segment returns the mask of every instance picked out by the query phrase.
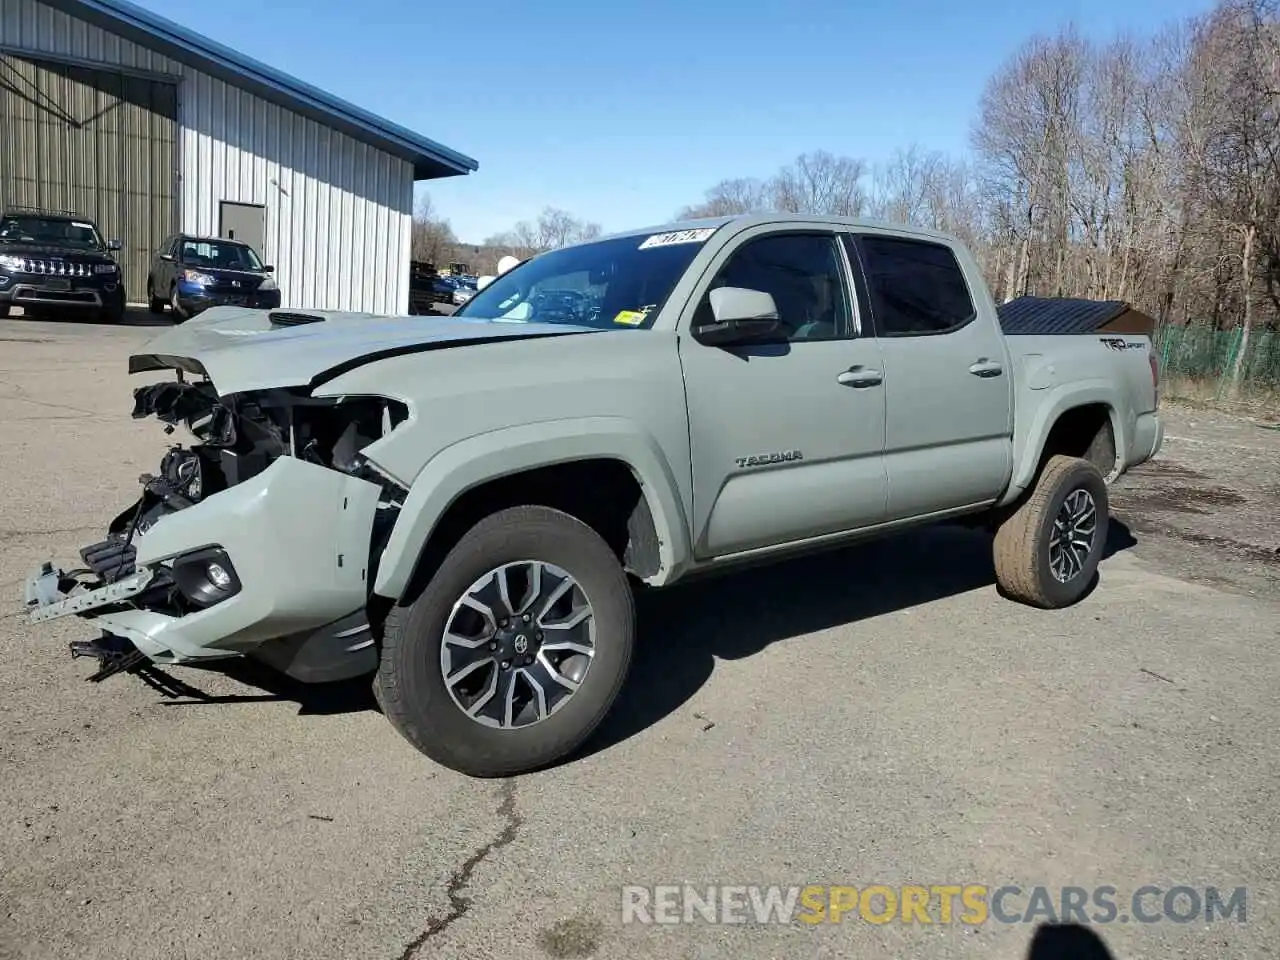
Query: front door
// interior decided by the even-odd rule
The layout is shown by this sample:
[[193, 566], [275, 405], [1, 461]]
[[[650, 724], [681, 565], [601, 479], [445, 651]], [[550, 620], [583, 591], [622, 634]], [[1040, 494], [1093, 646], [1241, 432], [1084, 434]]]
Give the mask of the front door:
[[220, 207], [220, 237], [248, 244], [260, 256], [266, 257], [263, 247], [265, 235], [265, 206], [222, 201]]
[[1003, 334], [992, 312], [980, 312], [953, 249], [944, 243], [869, 233], [845, 240], [853, 262], [861, 262], [883, 361], [887, 409], [885, 459], [889, 482], [888, 519], [920, 518], [936, 512], [991, 503], [1004, 489], [1012, 470], [1012, 395]]
[[845, 258], [833, 232], [755, 229], [721, 252], [711, 268], [713, 279], [696, 302], [693, 326], [710, 319], [709, 290], [718, 286], [746, 287], [771, 293], [788, 333], [787, 343], [731, 348], [702, 345], [687, 335], [680, 338], [690, 421], [694, 488], [695, 553], [703, 559], [829, 534], [882, 521], [886, 511], [887, 481], [882, 457], [886, 410], [878, 345], [873, 337], [860, 335]]

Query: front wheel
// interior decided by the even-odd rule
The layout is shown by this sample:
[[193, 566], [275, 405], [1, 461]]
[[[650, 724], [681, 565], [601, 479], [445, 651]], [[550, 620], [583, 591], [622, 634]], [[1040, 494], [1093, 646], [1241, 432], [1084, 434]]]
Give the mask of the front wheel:
[[1084, 459], [1054, 454], [1045, 464], [1030, 494], [998, 527], [994, 541], [994, 558], [997, 583], [1012, 598], [1032, 606], [1048, 609], [1066, 607], [1080, 600], [1089, 589], [1105, 549], [1109, 520], [1109, 501], [1105, 480], [1094, 464]]
[[98, 323], [119, 324], [123, 321], [125, 313], [125, 302], [123, 296], [107, 301], [97, 314]]
[[180, 323], [186, 320], [187, 316], [183, 311], [180, 303], [178, 289], [176, 285], [171, 286], [169, 303], [174, 323]]
[[564, 758], [585, 742], [615, 702], [630, 666], [634, 641], [634, 608], [631, 587], [614, 552], [594, 530], [566, 513], [542, 507], [524, 506], [499, 511], [476, 524], [450, 553], [416, 599], [392, 609], [385, 623], [379, 671], [375, 680], [379, 702], [392, 725], [421, 752], [448, 768], [473, 777], [507, 776], [535, 770]]
[[153, 280], [149, 278], [147, 286], [149, 311], [153, 314], [163, 314], [165, 307], [165, 302], [164, 298], [155, 296]]

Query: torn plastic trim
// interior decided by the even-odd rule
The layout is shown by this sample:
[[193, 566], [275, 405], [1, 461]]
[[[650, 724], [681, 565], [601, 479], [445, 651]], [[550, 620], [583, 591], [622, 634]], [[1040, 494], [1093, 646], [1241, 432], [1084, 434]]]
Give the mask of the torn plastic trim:
[[209, 378], [204, 366], [194, 358], [174, 355], [148, 353], [129, 356], [128, 371], [130, 375], [159, 370], [173, 369], [194, 375]]

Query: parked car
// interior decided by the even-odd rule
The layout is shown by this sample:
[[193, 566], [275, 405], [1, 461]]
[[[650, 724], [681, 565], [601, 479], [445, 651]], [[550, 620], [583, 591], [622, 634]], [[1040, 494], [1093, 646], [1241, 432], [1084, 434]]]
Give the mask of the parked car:
[[232, 305], [266, 309], [278, 308], [281, 304], [281, 292], [273, 277], [274, 267], [264, 263], [258, 252], [246, 243], [226, 239], [180, 234], [165, 240], [153, 259], [147, 281], [147, 293], [151, 313], [162, 313], [167, 305], [177, 321], [188, 319], [213, 306]]
[[431, 290], [436, 302], [454, 304], [454, 295], [458, 288], [458, 282], [451, 276], [436, 276], [431, 283]]
[[[139, 498], [109, 524], [106, 540], [80, 551], [86, 573], [65, 573], [50, 562], [26, 579], [26, 600], [33, 622], [80, 614], [106, 635], [75, 650], [99, 658], [98, 679], [123, 671], [248, 656], [306, 682], [370, 675], [385, 716], [421, 753], [470, 776], [506, 776], [550, 764], [580, 747], [612, 707], [627, 674], [635, 641], [632, 582], [663, 588], [698, 573], [769, 560], [954, 518], [992, 529], [995, 575], [1007, 597], [1042, 608], [1067, 607], [1089, 591], [1108, 536], [1108, 482], [1155, 455], [1162, 443], [1157, 364], [1147, 334], [1005, 335], [975, 260], [961, 243], [945, 235], [838, 218], [768, 215], [698, 221], [604, 238], [542, 254], [497, 277], [449, 318], [375, 318], [347, 312], [269, 313], [217, 307], [198, 327], [166, 330], [130, 359], [131, 372], [176, 369], [179, 379], [137, 388], [133, 415], [191, 428], [197, 444], [173, 449]], [[567, 323], [565, 300], [540, 294], [588, 283], [590, 311]]]
[[434, 289], [434, 283], [437, 273], [434, 263], [427, 261], [411, 261], [409, 277], [409, 313], [413, 315], [430, 314], [437, 300]]
[[120, 267], [111, 254], [121, 249], [120, 240], [105, 241], [94, 220], [79, 213], [9, 206], [0, 210], [0, 317], [8, 316], [13, 305], [23, 308], [24, 314], [90, 314], [102, 322], [119, 323], [125, 312], [126, 294]]

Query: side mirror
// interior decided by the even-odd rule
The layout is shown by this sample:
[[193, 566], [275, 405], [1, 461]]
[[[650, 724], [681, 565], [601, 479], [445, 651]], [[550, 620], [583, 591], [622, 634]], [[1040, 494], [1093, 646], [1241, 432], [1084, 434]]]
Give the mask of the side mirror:
[[711, 290], [709, 297], [710, 305], [714, 321], [695, 328], [691, 333], [697, 341], [706, 345], [723, 346], [757, 343], [776, 342], [781, 339], [782, 327], [774, 299], [768, 292], [736, 287], [722, 287]]
[[160, 260], [170, 262], [175, 262], [176, 258], [173, 254], [165, 253], [160, 255]]
[[122, 242], [116, 238], [107, 242], [107, 249], [111, 251], [118, 251], [122, 249]]
[[263, 268], [263, 272], [270, 273], [274, 272], [274, 265], [267, 264]]

